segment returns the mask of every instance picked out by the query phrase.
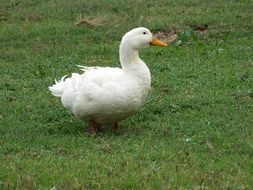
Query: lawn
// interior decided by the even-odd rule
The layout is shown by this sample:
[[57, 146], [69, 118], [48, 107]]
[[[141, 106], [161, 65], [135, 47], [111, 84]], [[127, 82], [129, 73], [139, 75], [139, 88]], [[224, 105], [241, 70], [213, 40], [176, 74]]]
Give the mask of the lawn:
[[[208, 1], [192, 0], [161, 0], [157, 1], [131, 0], [81, 0], [75, 1], [61, 0], [26, 0], [2, 0], [0, 7], [0, 160], [0, 189], [36, 190], [41, 189], [67, 190], [78, 189], [219, 189], [251, 189], [253, 185], [253, 14], [253, 5], [251, 0]], [[178, 34], [178, 41], [165, 48], [151, 47], [140, 52], [141, 58], [146, 62], [152, 73], [152, 89], [144, 107], [140, 112], [122, 122], [119, 133], [115, 133], [111, 130], [103, 130], [94, 136], [84, 131], [88, 127], [76, 119], [62, 106], [59, 100], [50, 94], [48, 86], [61, 77], [79, 71], [76, 65], [97, 66], [119, 66], [118, 49], [121, 38], [128, 30], [142, 25], [163, 37]]]

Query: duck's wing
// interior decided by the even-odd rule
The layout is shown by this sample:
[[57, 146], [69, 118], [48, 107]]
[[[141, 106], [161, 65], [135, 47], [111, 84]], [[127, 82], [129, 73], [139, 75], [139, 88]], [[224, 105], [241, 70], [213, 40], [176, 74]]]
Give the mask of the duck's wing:
[[97, 118], [107, 115], [109, 116], [110, 114], [117, 113], [126, 112], [126, 109], [133, 110], [132, 106], [133, 107], [138, 107], [138, 105], [130, 105], [131, 101], [128, 100], [132, 98], [131, 87], [134, 86], [131, 79], [123, 73], [122, 69], [118, 68], [102, 67], [98, 67], [94, 68], [85, 68], [80, 80], [78, 89], [78, 93], [72, 105], [71, 110], [77, 117], [82, 118], [88, 117], [88, 116]]
[[[122, 74], [122, 70], [120, 68], [102, 67], [82, 67], [81, 70], [85, 72], [82, 74], [72, 73], [71, 77], [66, 78], [66, 76], [62, 77], [60, 81], [55, 81], [55, 84], [49, 87], [49, 89], [54, 96], [61, 97], [61, 101], [65, 107], [71, 110], [77, 98], [82, 99], [82, 103], [85, 103], [85, 101], [98, 100], [101, 95], [105, 96], [105, 88], [109, 88], [107, 86], [112, 84], [116, 87], [118, 80]], [[111, 93], [108, 90], [107, 93]]]
[[87, 67], [78, 65], [84, 73], [83, 72], [83, 77], [87, 80], [94, 82], [101, 86], [102, 85], [107, 82], [111, 81], [115, 81], [121, 74], [122, 76], [122, 69], [115, 67], [114, 68], [110, 67]]
[[88, 68], [83, 68], [81, 69], [85, 72], [81, 75], [82, 79], [81, 78], [82, 82], [79, 82], [79, 88], [80, 92], [82, 95], [82, 97], [87, 97], [91, 100], [102, 103], [111, 100], [115, 100], [116, 96], [120, 96], [121, 92], [124, 94], [122, 91], [123, 91], [124, 82], [126, 81], [123, 75], [122, 69], [118, 68], [104, 67], [96, 67], [92, 68], [90, 67], [86, 67]]

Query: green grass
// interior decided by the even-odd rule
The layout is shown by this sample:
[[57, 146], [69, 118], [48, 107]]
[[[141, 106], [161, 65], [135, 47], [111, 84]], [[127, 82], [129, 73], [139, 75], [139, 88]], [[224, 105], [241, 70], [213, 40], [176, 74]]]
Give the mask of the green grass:
[[[253, 185], [253, 45], [252, 28], [253, 24], [252, 1], [248, 0], [213, 1], [181, 0], [140, 1], [96, 0], [83, 1], [51, 0], [40, 1], [2, 0], [0, 7], [0, 120], [0, 189], [49, 189], [53, 187], [57, 189], [209, 189], [251, 189]], [[121, 123], [122, 129], [118, 135], [109, 130], [104, 130], [94, 137], [85, 132], [86, 126], [78, 121], [62, 107], [59, 100], [51, 95], [47, 88], [55, 79], [72, 72], [78, 72], [77, 64], [85, 65], [118, 66], [118, 48], [122, 35], [127, 31], [138, 26], [145, 26], [153, 31], [180, 31], [183, 42], [181, 46], [172, 45], [166, 48], [149, 48], [142, 51], [141, 56], [147, 63], [152, 73], [152, 90], [144, 107], [139, 113]], [[74, 25], [77, 17], [103, 19], [105, 23], [96, 26]], [[192, 31], [190, 26], [208, 24], [208, 30], [203, 33]], [[189, 38], [183, 35], [190, 33]]]

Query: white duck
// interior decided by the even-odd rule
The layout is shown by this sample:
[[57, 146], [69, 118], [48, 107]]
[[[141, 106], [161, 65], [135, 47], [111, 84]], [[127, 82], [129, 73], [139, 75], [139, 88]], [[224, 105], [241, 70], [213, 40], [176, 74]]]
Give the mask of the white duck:
[[63, 78], [59, 81], [55, 81], [55, 84], [49, 87], [52, 94], [57, 97], [61, 97], [61, 101], [64, 107], [68, 109], [78, 118], [83, 121], [88, 121], [91, 133], [95, 133], [100, 126], [102, 125], [118, 127], [118, 122], [124, 119], [137, 111], [142, 107], [150, 89], [151, 81], [150, 71], [144, 62], [140, 58], [138, 52], [139, 49], [147, 47], [150, 45], [167, 46], [167, 44], [153, 37], [151, 32], [146, 28], [140, 27], [131, 30], [124, 35], [121, 42], [119, 51], [120, 61], [122, 68], [101, 67], [84, 67], [81, 69], [85, 72], [82, 74], [73, 73], [70, 78], [61, 77]]

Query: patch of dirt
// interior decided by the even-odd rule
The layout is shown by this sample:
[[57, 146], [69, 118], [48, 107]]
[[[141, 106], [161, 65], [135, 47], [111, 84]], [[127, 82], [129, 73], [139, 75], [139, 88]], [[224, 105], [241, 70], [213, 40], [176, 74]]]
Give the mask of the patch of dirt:
[[93, 26], [101, 26], [106, 24], [107, 22], [107, 20], [103, 18], [80, 18], [80, 17], [76, 19], [75, 25], [78, 26], [82, 25]]
[[155, 36], [160, 39], [161, 39], [167, 43], [169, 43], [173, 42], [177, 40], [177, 32], [179, 31], [173, 30], [171, 31], [157, 31], [153, 32], [154, 36]]
[[42, 16], [38, 13], [30, 13], [26, 15], [25, 20], [27, 22], [38, 22], [42, 20]]
[[196, 32], [196, 33], [200, 39], [205, 40], [207, 40], [209, 37], [209, 28], [208, 24], [196, 24], [194, 25], [189, 25], [189, 27], [190, 27], [192, 31]]
[[198, 25], [190, 25], [190, 28], [195, 31], [200, 32], [207, 32], [208, 28], [208, 24], [202, 24]]

